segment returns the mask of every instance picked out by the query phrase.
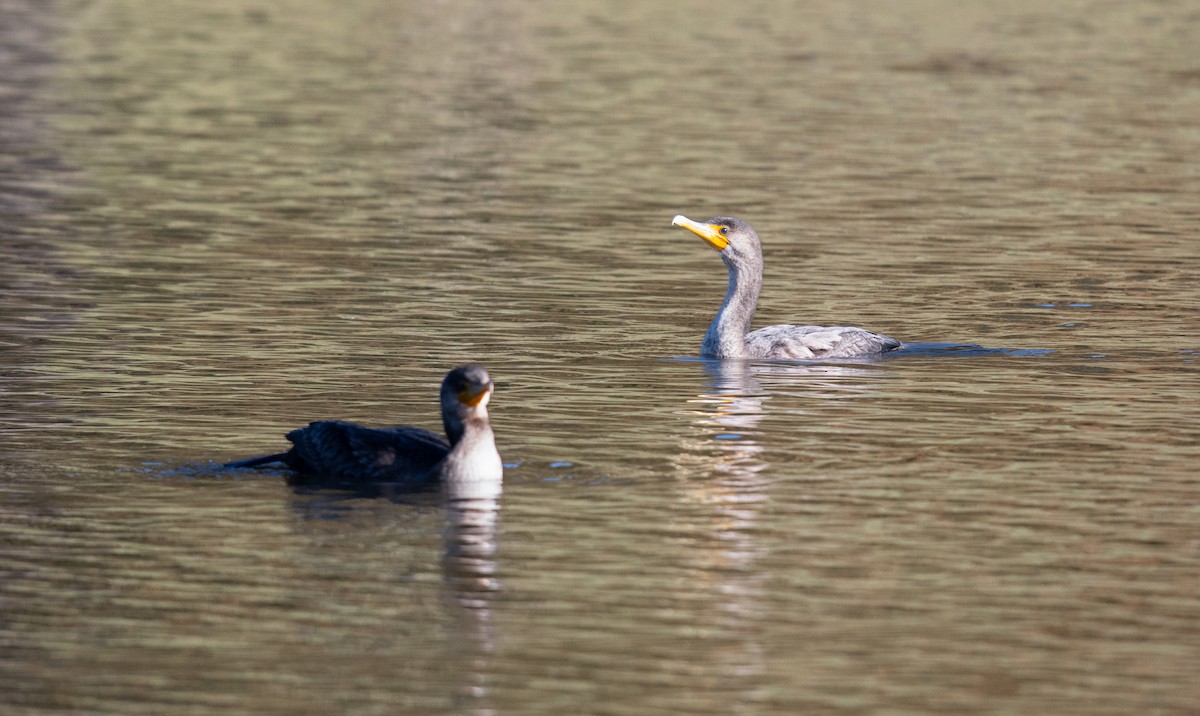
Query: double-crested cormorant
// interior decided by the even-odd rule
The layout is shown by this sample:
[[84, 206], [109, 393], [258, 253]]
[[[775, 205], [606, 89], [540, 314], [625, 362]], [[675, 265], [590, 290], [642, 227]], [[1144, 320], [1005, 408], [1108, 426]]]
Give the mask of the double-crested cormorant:
[[289, 432], [286, 437], [294, 446], [286, 452], [247, 459], [227, 464], [231, 468], [248, 468], [281, 463], [295, 471], [289, 482], [295, 485], [341, 485], [348, 486], [387, 483], [416, 488], [443, 482], [498, 482], [502, 477], [502, 462], [496, 448], [487, 408], [494, 385], [486, 370], [473, 364], [452, 369], [443, 380], [440, 395], [443, 423], [448, 440], [424, 429], [413, 427], [369, 428], [342, 421], [319, 421]]
[[761, 287], [763, 265], [760, 239], [752, 227], [744, 221], [734, 217], [718, 216], [701, 223], [678, 214], [671, 222], [695, 233], [716, 249], [728, 268], [729, 283], [724, 301], [703, 339], [700, 354], [702, 358], [719, 359], [733, 358], [804, 359], [863, 356], [887, 352], [903, 346], [900, 341], [856, 327], [803, 326], [780, 324], [749, 332]]

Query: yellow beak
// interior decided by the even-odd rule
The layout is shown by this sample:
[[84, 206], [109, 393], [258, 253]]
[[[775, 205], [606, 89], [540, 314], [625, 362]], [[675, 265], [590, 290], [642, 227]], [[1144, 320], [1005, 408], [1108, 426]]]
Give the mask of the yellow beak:
[[676, 215], [672, 221], [672, 226], [680, 226], [691, 231], [703, 239], [717, 251], [721, 251], [729, 245], [729, 239], [720, 233], [723, 227], [716, 225], [693, 221], [682, 215]]
[[493, 383], [489, 382], [488, 384], [481, 386], [468, 388], [463, 390], [458, 393], [458, 398], [460, 402], [470, 407], [476, 407], [489, 395], [493, 388]]

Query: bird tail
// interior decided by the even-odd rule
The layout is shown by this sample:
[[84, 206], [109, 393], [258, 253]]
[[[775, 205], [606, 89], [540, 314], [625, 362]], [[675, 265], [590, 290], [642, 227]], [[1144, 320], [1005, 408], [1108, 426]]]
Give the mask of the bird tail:
[[276, 463], [283, 463], [287, 453], [280, 453], [270, 455], [260, 456], [226, 463], [221, 467], [229, 469], [236, 469], [257, 468]]

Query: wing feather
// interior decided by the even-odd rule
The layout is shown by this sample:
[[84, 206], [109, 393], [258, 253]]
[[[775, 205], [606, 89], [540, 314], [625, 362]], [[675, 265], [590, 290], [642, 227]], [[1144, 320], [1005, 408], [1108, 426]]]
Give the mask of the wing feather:
[[786, 359], [797, 360], [859, 356], [881, 353], [899, 348], [902, 344], [895, 339], [860, 328], [845, 326], [840, 327], [802, 326], [782, 324], [765, 327], [747, 334], [745, 340], [747, 356], [753, 358]]
[[427, 480], [433, 468], [450, 451], [447, 440], [424, 429], [412, 427], [370, 428], [339, 421], [320, 421], [290, 432], [286, 437], [294, 444], [285, 461], [300, 475], [351, 484], [378, 482], [418, 483]]

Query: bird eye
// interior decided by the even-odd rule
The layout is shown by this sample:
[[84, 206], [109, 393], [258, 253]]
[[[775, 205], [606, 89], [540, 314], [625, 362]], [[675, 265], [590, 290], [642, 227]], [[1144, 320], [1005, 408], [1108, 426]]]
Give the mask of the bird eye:
[[723, 236], [727, 235], [728, 233], [728, 227], [722, 227], [719, 229], [719, 233]]

